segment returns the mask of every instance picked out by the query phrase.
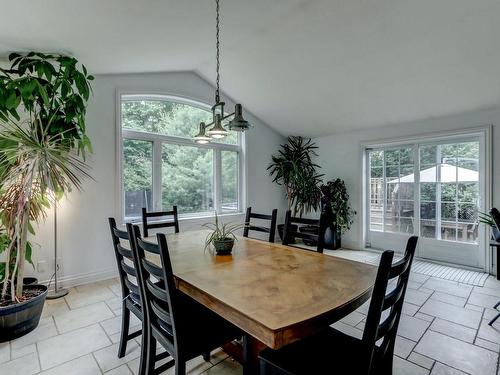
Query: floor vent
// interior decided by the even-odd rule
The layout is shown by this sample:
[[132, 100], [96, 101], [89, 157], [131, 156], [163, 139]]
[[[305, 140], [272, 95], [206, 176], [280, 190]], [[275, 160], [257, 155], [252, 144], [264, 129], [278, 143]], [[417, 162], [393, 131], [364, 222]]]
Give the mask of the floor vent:
[[[486, 273], [477, 271], [473, 271], [456, 267], [447, 266], [421, 260], [415, 260], [412, 267], [412, 272], [456, 282], [476, 286], [484, 286], [485, 282], [489, 275]], [[378, 265], [380, 260], [380, 255], [371, 251], [355, 250], [357, 251], [340, 249], [332, 251], [330, 250], [325, 250], [326, 254], [340, 257], [363, 262], [375, 265]], [[395, 255], [395, 261], [401, 259], [400, 255]]]

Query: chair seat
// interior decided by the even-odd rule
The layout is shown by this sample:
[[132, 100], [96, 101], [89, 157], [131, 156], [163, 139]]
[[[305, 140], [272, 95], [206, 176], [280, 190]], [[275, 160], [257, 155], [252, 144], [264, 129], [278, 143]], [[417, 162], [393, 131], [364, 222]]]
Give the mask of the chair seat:
[[[185, 323], [176, 325], [181, 328], [181, 332], [177, 327], [178, 344], [182, 349], [179, 348], [186, 360], [193, 358], [217, 348], [224, 344], [242, 336], [241, 331], [233, 325], [213, 312], [184, 294], [180, 294], [177, 308], [181, 311], [180, 315]], [[159, 320], [158, 328], [172, 338], [172, 330], [170, 326]]]
[[367, 350], [361, 340], [345, 334], [332, 328], [329, 328], [321, 333], [288, 345], [278, 350], [266, 349], [260, 353], [260, 359], [265, 362], [267, 366], [271, 366], [275, 371], [266, 371], [266, 373], [289, 374], [354, 374], [359, 375], [366, 374], [367, 370]]

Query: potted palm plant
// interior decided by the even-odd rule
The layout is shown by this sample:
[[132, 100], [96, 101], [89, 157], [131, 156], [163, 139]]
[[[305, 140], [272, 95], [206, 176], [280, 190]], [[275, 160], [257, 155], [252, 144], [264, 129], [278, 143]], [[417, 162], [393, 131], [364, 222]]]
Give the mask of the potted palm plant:
[[[317, 173], [317, 169], [321, 167], [313, 162], [313, 157], [317, 155], [315, 151], [317, 147], [311, 139], [307, 139], [297, 136], [290, 136], [287, 143], [280, 146], [278, 154], [272, 156], [272, 161], [268, 168], [270, 174], [273, 178], [273, 182], [283, 186], [287, 200], [288, 209], [292, 211], [292, 216], [300, 216], [313, 210], [317, 210], [320, 204], [321, 194], [319, 187], [323, 175]], [[283, 236], [283, 224], [278, 225], [278, 231], [281, 237]]]
[[54, 198], [75, 188], [80, 189], [82, 178], [89, 176], [85, 158], [86, 152], [91, 152], [91, 143], [86, 134], [85, 121], [86, 104], [91, 92], [90, 82], [93, 78], [84, 66], [78, 67], [76, 58], [60, 55], [31, 52], [26, 54], [13, 54], [9, 55], [10, 69], [0, 69], [0, 250], [3, 260], [0, 264], [0, 341], [10, 340], [32, 331], [38, 324], [48, 288], [43, 285], [24, 286], [25, 262], [31, 263], [32, 248], [28, 240], [28, 234], [34, 235], [34, 225], [43, 221], [46, 216], [46, 211], [54, 202]]

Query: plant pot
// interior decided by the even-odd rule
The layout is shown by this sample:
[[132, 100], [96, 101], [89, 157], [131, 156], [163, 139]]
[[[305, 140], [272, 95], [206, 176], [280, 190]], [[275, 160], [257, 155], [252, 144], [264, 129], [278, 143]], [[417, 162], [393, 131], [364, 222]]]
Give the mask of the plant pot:
[[[277, 227], [279, 235], [281, 240], [283, 240], [284, 224], [279, 224]], [[296, 243], [295, 238], [294, 236], [289, 236], [288, 244], [294, 244]], [[295, 232], [298, 230], [298, 226], [294, 224], [292, 224], [291, 227], [294, 232]]]
[[326, 249], [335, 250], [340, 248], [341, 246], [341, 232], [339, 231], [333, 231], [328, 227], [325, 232], [324, 243], [324, 248]]
[[233, 247], [235, 242], [233, 238], [229, 239], [221, 240], [214, 240], [213, 243], [215, 250], [217, 255], [227, 255], [231, 254]]
[[496, 226], [497, 225], [495, 225], [491, 227], [492, 229], [492, 235], [494, 240], [498, 242], [500, 242], [500, 232]]
[[38, 326], [47, 294], [47, 287], [43, 285], [30, 285], [24, 287], [24, 290], [37, 289], [43, 290], [43, 292], [36, 296], [24, 302], [3, 307], [0, 307], [0, 342], [12, 340], [27, 334], [33, 330]]
[[[315, 225], [306, 225], [299, 227], [299, 232], [307, 234], [318, 235], [319, 231], [319, 226]], [[317, 240], [303, 238], [302, 240], [305, 245], [310, 246], [317, 246]]]
[[33, 285], [38, 283], [38, 279], [35, 277], [24, 277], [23, 279], [23, 283], [25, 286], [28, 285]]

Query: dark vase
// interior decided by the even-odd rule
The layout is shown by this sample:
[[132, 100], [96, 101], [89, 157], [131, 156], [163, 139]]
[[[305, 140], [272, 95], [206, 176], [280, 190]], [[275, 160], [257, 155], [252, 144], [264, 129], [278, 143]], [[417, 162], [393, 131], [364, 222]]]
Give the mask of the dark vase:
[[[281, 240], [283, 240], [284, 224], [279, 224], [277, 227], [279, 235]], [[289, 236], [288, 243], [290, 244], [294, 244], [296, 243], [295, 238], [294, 236]], [[295, 232], [298, 230], [298, 226], [294, 224], [292, 224], [291, 227], [294, 232]]]
[[38, 326], [47, 294], [47, 287], [43, 285], [30, 285], [24, 287], [24, 290], [43, 290], [40, 294], [26, 301], [19, 303], [3, 307], [0, 307], [0, 342], [4, 342], [12, 340], [25, 335], [33, 330]]
[[227, 255], [231, 254], [234, 244], [234, 240], [232, 237], [231, 239], [219, 240], [214, 240], [213, 243], [217, 255]]
[[497, 225], [495, 225], [491, 227], [492, 229], [492, 235], [495, 241], [500, 242], [500, 232], [496, 226]]
[[341, 246], [341, 232], [339, 231], [332, 231], [331, 228], [327, 228], [325, 232], [324, 247], [326, 249], [335, 250], [340, 248]]

